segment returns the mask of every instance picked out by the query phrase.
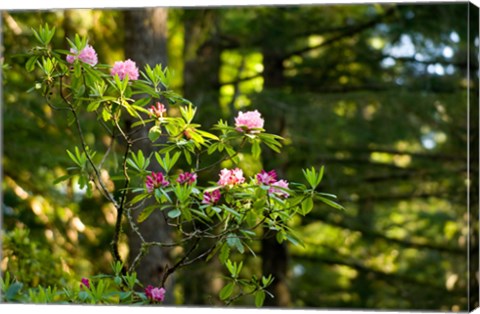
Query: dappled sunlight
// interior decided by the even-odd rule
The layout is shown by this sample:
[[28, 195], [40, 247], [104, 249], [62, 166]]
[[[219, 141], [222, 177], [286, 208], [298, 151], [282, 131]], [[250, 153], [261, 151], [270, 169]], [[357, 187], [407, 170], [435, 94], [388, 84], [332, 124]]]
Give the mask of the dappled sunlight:
[[[112, 274], [112, 263], [122, 259], [126, 270], [136, 270], [142, 291], [150, 284], [167, 289], [168, 305], [212, 305], [253, 306], [258, 302], [271, 307], [322, 309], [420, 310], [461, 311], [478, 306], [478, 300], [465, 296], [468, 287], [478, 283], [467, 255], [476, 244], [478, 214], [467, 209], [478, 202], [478, 165], [474, 163], [478, 149], [478, 108], [465, 102], [478, 103], [478, 64], [467, 50], [479, 45], [478, 27], [465, 21], [468, 5], [451, 3], [426, 5], [385, 3], [379, 4], [187, 8], [166, 8], [165, 19], [134, 20], [131, 10], [64, 10], [3, 13], [5, 58], [3, 62], [4, 128], [2, 235], [1, 273], [10, 272], [27, 287], [56, 285], [60, 292], [69, 285], [81, 292], [80, 279], [89, 278], [98, 289], [99, 274]], [[48, 77], [42, 57], [45, 47], [33, 47], [39, 22], [57, 27], [49, 45], [57, 48], [63, 73]], [[98, 55], [98, 64], [66, 62], [65, 56], [76, 33], [86, 36]], [[114, 79], [109, 70], [116, 60], [134, 60], [140, 72], [137, 80]], [[273, 171], [290, 186], [289, 196], [268, 186], [254, 187], [260, 171]], [[161, 58], [172, 75], [150, 83], [144, 64], [154, 65]], [[263, 130], [244, 124], [235, 130], [239, 112], [259, 111]], [[312, 191], [301, 169], [325, 167], [321, 181]], [[271, 272], [275, 278], [271, 287], [239, 289], [247, 281], [237, 275], [253, 277], [259, 284]], [[189, 114], [184, 107], [191, 102], [198, 112], [192, 121], [178, 122]], [[259, 137], [266, 134], [278, 134], [282, 149]], [[167, 108], [161, 115], [148, 109], [159, 100]], [[220, 179], [222, 168], [229, 172], [241, 168], [243, 178], [233, 175]], [[221, 119], [225, 123], [208, 135], [197, 132], [214, 126]], [[124, 289], [115, 301], [130, 298]], [[169, 158], [179, 158], [168, 171]], [[232, 197], [241, 180], [245, 185]], [[470, 9], [473, 21], [479, 12]], [[219, 246], [217, 234], [226, 243]], [[152, 32], [137, 30], [148, 27]]]

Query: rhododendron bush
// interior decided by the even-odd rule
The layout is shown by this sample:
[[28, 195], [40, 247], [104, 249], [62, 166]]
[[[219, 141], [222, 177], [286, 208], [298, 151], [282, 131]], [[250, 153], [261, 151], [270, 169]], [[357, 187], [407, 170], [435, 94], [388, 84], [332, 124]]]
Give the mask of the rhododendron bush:
[[[102, 59], [85, 38], [76, 37], [74, 41], [68, 40], [70, 50], [58, 50], [50, 48], [50, 40], [55, 30], [45, 26], [34, 32], [39, 46], [33, 49], [26, 70], [39, 72], [39, 80], [34, 89], [43, 95], [51, 108], [72, 118], [72, 127], [78, 135], [78, 146], [66, 150], [73, 164], [65, 176], [58, 178], [57, 182], [76, 177], [89, 196], [96, 189], [115, 207], [117, 216], [112, 247], [114, 261], [114, 275], [79, 279], [76, 297], [67, 296], [67, 300], [90, 302], [161, 303], [166, 293], [164, 283], [176, 270], [217, 259], [224, 265], [227, 276], [219, 296], [227, 305], [240, 296], [253, 295], [257, 306], [261, 306], [266, 296], [270, 295], [268, 288], [275, 278], [267, 274], [257, 274], [246, 279], [242, 271], [244, 254], [255, 255], [252, 243], [266, 236], [275, 236], [278, 242], [287, 241], [300, 246], [302, 242], [288, 224], [295, 215], [307, 215], [313, 208], [316, 200], [338, 209], [343, 208], [334, 201], [336, 196], [318, 191], [324, 169], [304, 169], [305, 183], [296, 183], [280, 177], [275, 169], [264, 169], [252, 176], [246, 176], [239, 165], [239, 154], [248, 153], [258, 160], [265, 149], [281, 152], [283, 138], [264, 129], [264, 119], [258, 110], [245, 108], [231, 122], [222, 120], [208, 129], [195, 119], [197, 108], [189, 101], [168, 88], [172, 73], [160, 65], [148, 66], [140, 70], [134, 60], [118, 61], [111, 65], [97, 63]], [[206, 239], [202, 252], [188, 250], [162, 275], [160, 287], [142, 287], [135, 275], [136, 267], [151, 247], [167, 244], [146, 242], [138, 227], [156, 211], [160, 211], [168, 225], [174, 227], [176, 246], [195, 247]], [[115, 171], [104, 166], [111, 150], [95, 151], [85, 143], [82, 120], [94, 116], [124, 151], [117, 165], [122, 177], [115, 193], [108, 189], [102, 171]], [[129, 265], [121, 259], [118, 248], [123, 221], [142, 241], [142, 247]], [[144, 151], [131, 149], [138, 140], [151, 141], [155, 152], [147, 155]], [[107, 286], [122, 291], [114, 298], [102, 299], [99, 289], [107, 290]], [[148, 136], [140, 139], [133, 137], [142, 128], [148, 128]], [[162, 171], [151, 171], [149, 166], [157, 161]], [[205, 162], [205, 156], [215, 156], [215, 162], [209, 164]], [[129, 130], [124, 125], [125, 117], [133, 121]], [[200, 174], [211, 177], [207, 182], [199, 181]]]

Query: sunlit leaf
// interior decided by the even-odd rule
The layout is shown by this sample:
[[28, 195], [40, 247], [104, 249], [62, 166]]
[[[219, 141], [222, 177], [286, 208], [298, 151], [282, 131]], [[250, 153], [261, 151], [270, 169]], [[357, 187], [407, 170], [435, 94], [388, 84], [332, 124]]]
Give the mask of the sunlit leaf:
[[174, 209], [168, 212], [167, 216], [173, 219], [178, 217], [183, 213], [177, 208]]
[[227, 284], [227, 285], [222, 288], [219, 294], [221, 300], [225, 300], [229, 298], [233, 292], [234, 291], [234, 287], [235, 283], [233, 282], [231, 282]]
[[140, 223], [146, 220], [153, 212], [157, 207], [158, 209], [158, 205], [151, 205], [146, 207], [145, 207], [139, 215], [137, 219], [137, 222]]
[[255, 293], [255, 303], [256, 307], [262, 307], [265, 299], [266, 294], [265, 293], [263, 290], [260, 290]]

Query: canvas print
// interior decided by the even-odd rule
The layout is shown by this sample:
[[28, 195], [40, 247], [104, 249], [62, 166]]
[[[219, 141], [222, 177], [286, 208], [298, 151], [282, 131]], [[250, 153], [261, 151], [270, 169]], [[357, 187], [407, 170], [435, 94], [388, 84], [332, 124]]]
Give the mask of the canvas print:
[[181, 307], [367, 310], [466, 312], [478, 308], [478, 157], [478, 84], [479, 10], [469, 2], [439, 3], [391, 3], [77, 9], [1, 11], [1, 56], [3, 152], [2, 160], [1, 303], [12, 304], [125, 305], [139, 307]]

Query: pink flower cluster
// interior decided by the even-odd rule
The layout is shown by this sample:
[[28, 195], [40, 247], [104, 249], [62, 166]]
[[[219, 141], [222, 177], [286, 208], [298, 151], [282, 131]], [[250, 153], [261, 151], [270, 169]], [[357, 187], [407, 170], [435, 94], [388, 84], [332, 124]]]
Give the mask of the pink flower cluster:
[[163, 287], [161, 288], [154, 287], [150, 285], [149, 284], [145, 290], [145, 293], [148, 299], [152, 300], [153, 301], [158, 301], [162, 302], [164, 300], [166, 291]]
[[139, 70], [136, 66], [135, 62], [129, 59], [125, 60], [127, 61], [116, 61], [113, 66], [111, 70], [111, 75], [113, 76], [118, 75], [120, 79], [121, 80], [126, 79], [124, 78], [128, 75], [128, 80], [137, 80], [139, 76]]
[[202, 202], [203, 204], [212, 205], [216, 204], [220, 199], [221, 195], [220, 191], [217, 189], [218, 190], [214, 190], [211, 192], [206, 192], [203, 194], [203, 198]]
[[146, 179], [146, 183], [147, 191], [150, 193], [152, 193], [154, 189], [161, 187], [169, 186], [169, 182], [166, 180], [161, 172], [156, 173], [152, 171], [151, 175], [147, 175]]
[[164, 114], [165, 112], [166, 114], [166, 109], [164, 105], [162, 103], [158, 102], [157, 102], [155, 106], [151, 106], [149, 110], [152, 116], [156, 117], [157, 118], [162, 118]]
[[269, 185], [270, 187], [268, 191], [271, 194], [275, 194], [282, 197], [288, 197], [289, 195], [287, 192], [279, 188], [283, 188], [288, 189], [288, 183], [287, 181], [282, 179], [277, 181], [277, 175], [274, 169], [268, 172], [264, 170], [261, 171], [261, 172], [256, 175], [257, 182], [260, 184]]
[[277, 181], [277, 175], [275, 171], [276, 170], [272, 170], [268, 172], [267, 172], [264, 170], [261, 171], [261, 172], [256, 175], [256, 176], [258, 183], [262, 184], [269, 185]]
[[79, 52], [74, 48], [70, 48], [70, 53], [71, 54], [67, 55], [66, 60], [68, 63], [72, 63], [77, 59], [92, 66], [95, 66], [98, 62], [98, 60], [96, 52], [92, 46], [88, 45], [86, 47]]
[[272, 183], [270, 188], [269, 191], [270, 194], [275, 194], [279, 196], [287, 198], [288, 196], [289, 198], [289, 193], [281, 189], [275, 188], [276, 187], [287, 189], [289, 188], [288, 182], [287, 181], [282, 179], [276, 182]]
[[241, 169], [237, 168], [230, 170], [229, 170], [225, 168], [223, 169], [222, 169], [219, 175], [220, 177], [218, 184], [222, 186], [229, 186], [231, 187], [238, 184], [244, 183], [245, 179], [243, 176], [243, 172]]
[[182, 173], [178, 176], [177, 181], [178, 183], [182, 184], [186, 183], [190, 185], [194, 183], [195, 182], [197, 178], [197, 174], [188, 172], [184, 172], [186, 173]]
[[90, 286], [90, 283], [88, 278], [83, 278], [81, 279], [81, 283], [80, 287], [83, 288], [83, 286], [87, 287], [89, 290]]
[[259, 130], [251, 130], [254, 129], [259, 128], [263, 128], [264, 124], [264, 120], [265, 119], [261, 118], [261, 114], [257, 110], [253, 111], [248, 111], [244, 113], [241, 110], [238, 115], [235, 119], [235, 122], [236, 130], [240, 132], [245, 130], [245, 127], [249, 133], [258, 133], [261, 131]]

